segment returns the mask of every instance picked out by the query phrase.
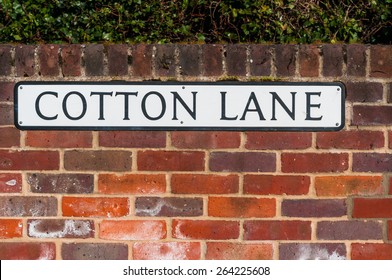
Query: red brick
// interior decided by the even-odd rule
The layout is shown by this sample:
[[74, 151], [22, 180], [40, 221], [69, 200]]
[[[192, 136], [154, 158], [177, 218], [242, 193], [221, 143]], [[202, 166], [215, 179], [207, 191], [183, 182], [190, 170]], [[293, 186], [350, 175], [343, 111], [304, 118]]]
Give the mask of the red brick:
[[45, 44], [44, 45], [40, 45], [38, 52], [39, 61], [40, 69], [39, 74], [45, 76], [58, 76], [59, 74], [59, 45]]
[[200, 49], [199, 45], [195, 44], [187, 44], [185, 45], [179, 45], [179, 58], [180, 70], [180, 74], [186, 76], [198, 76], [200, 73]]
[[166, 132], [160, 131], [103, 131], [99, 133], [99, 145], [103, 147], [114, 147], [137, 148], [162, 148], [166, 146]]
[[324, 221], [318, 222], [317, 227], [317, 240], [359, 240], [382, 239], [383, 237], [383, 226], [382, 222], [378, 221], [357, 221], [352, 220], [348, 221]]
[[202, 174], [173, 174], [171, 180], [171, 192], [181, 194], [223, 194], [238, 193], [239, 187], [239, 180], [238, 176], [234, 175], [216, 175], [210, 174], [206, 175]]
[[387, 78], [391, 78], [392, 76], [392, 46], [384, 45], [372, 45], [370, 48], [370, 77]]
[[192, 216], [201, 216], [203, 213], [203, 202], [202, 198], [193, 198], [171, 197], [137, 197], [135, 203], [135, 212], [136, 216], [161, 216], [165, 217]]
[[71, 151], [65, 151], [64, 158], [64, 165], [65, 169], [70, 170], [75, 170], [82, 171], [86, 170], [99, 171], [130, 171], [132, 163], [132, 153], [127, 151], [113, 150], [73, 150]]
[[20, 77], [29, 77], [34, 75], [34, 68], [35, 64], [34, 59], [35, 46], [31, 45], [18, 45], [15, 49], [15, 61], [16, 75]]
[[120, 76], [127, 75], [128, 73], [128, 49], [127, 45], [117, 44], [113, 44], [115, 45], [107, 45], [108, 63], [109, 75], [114, 76]]
[[198, 131], [181, 131], [177, 132], [172, 132], [171, 135], [172, 146], [177, 148], [194, 149], [214, 149], [239, 148], [241, 140], [240, 133], [236, 132], [220, 132]]
[[342, 172], [348, 169], [348, 154], [344, 153], [283, 153], [281, 157], [282, 167], [282, 171], [286, 173], [305, 173], [310, 172], [314, 173], [321, 172]]
[[13, 125], [14, 120], [14, 116], [13, 107], [11, 104], [1, 104], [0, 102], [0, 126], [5, 125]]
[[0, 173], [0, 193], [20, 193], [22, 189], [22, 176], [21, 174], [7, 173]]
[[384, 135], [382, 131], [342, 131], [338, 132], [323, 132], [317, 133], [317, 142], [316, 146], [320, 149], [329, 149], [333, 148], [338, 149], [350, 149], [371, 150], [375, 148], [379, 148], [384, 147]]
[[392, 167], [391, 163], [392, 159], [392, 154], [388, 153], [353, 153], [353, 165], [352, 170], [358, 172], [392, 172]]
[[274, 172], [276, 169], [276, 155], [273, 153], [249, 152], [236, 152], [232, 153], [226, 152], [212, 152], [210, 156], [210, 161], [209, 166], [211, 171], [238, 172]]
[[254, 217], [261, 218], [274, 217], [276, 214], [276, 200], [273, 198], [264, 198], [242, 197], [208, 197], [208, 215], [215, 217], [222, 217], [245, 218]]
[[273, 248], [272, 244], [254, 243], [250, 244], [242, 243], [216, 242], [208, 242], [207, 245], [206, 259], [211, 260], [269, 260], [273, 259]]
[[57, 199], [54, 197], [32, 196], [0, 196], [0, 203], [1, 206], [0, 211], [0, 216], [15, 217], [26, 217], [30, 216], [34, 217], [45, 216], [57, 216]]
[[92, 147], [92, 133], [85, 131], [27, 131], [26, 135], [25, 142], [27, 146], [35, 147], [50, 148], [87, 148]]
[[252, 150], [269, 150], [292, 149], [305, 149], [311, 147], [312, 143], [312, 134], [307, 132], [302, 133], [302, 132], [297, 133], [289, 132], [246, 132], [247, 139], [245, 147]]
[[229, 44], [226, 48], [226, 60], [227, 74], [230, 76], [246, 76], [246, 72], [247, 50], [247, 45], [235, 44]]
[[387, 232], [388, 236], [388, 240], [392, 240], [392, 221], [388, 221], [388, 234]]
[[152, 55], [153, 47], [152, 45], [142, 44], [132, 45], [132, 60], [133, 76], [146, 78], [147, 77], [151, 77], [152, 75]]
[[260, 220], [254, 221], [249, 220], [244, 222], [244, 240], [311, 240], [311, 222], [309, 221], [286, 220], [278, 221], [277, 220], [263, 221]]
[[339, 196], [362, 195], [372, 195], [383, 194], [382, 177], [380, 176], [321, 176], [315, 178], [315, 189], [318, 196]]
[[0, 48], [0, 76], [7, 76], [11, 74], [12, 62], [12, 58], [11, 53], [12, 47], [9, 45], [1, 45]]
[[285, 44], [283, 45], [276, 45], [275, 48], [275, 54], [276, 72], [277, 76], [293, 76], [295, 75], [296, 63], [296, 55], [297, 49], [296, 45], [289, 45]]
[[353, 110], [353, 116], [352, 125], [364, 125], [368, 126], [373, 125], [392, 125], [392, 106], [374, 106], [358, 105], [354, 105]]
[[332, 76], [337, 77], [342, 76], [343, 60], [343, 45], [337, 45], [327, 44], [322, 46], [323, 66], [323, 76], [330, 77]]
[[0, 127], [0, 136], [1, 134], [0, 141], [0, 148], [6, 148], [15, 147], [19, 147], [20, 145], [20, 134], [19, 130], [18, 130], [13, 127]]
[[319, 46], [315, 45], [300, 45], [299, 48], [299, 72], [302, 77], [318, 77], [319, 75], [319, 67], [320, 53]]
[[174, 151], [148, 151], [139, 151], [137, 156], [138, 166], [138, 170], [155, 171], [204, 171], [205, 152], [196, 152]]
[[94, 190], [94, 176], [91, 174], [51, 174], [36, 173], [32, 174], [27, 174], [27, 182], [30, 187], [30, 191], [34, 193], [92, 193]]
[[383, 100], [383, 86], [381, 83], [373, 82], [347, 82], [346, 85], [346, 92], [347, 94], [346, 101], [353, 102], [378, 102]]
[[63, 260], [128, 260], [128, 244], [106, 243], [66, 243], [62, 244], [61, 251], [61, 255]]
[[275, 175], [244, 175], [244, 194], [269, 195], [303, 195], [308, 194], [309, 190], [310, 182], [310, 178], [307, 176], [297, 176]]
[[250, 52], [250, 75], [253, 76], [270, 76], [271, 74], [271, 69], [272, 47], [268, 45], [253, 44], [249, 46]]
[[366, 74], [366, 68], [367, 62], [366, 64], [367, 59], [366, 52], [366, 46], [361, 44], [349, 44], [345, 47], [347, 47], [347, 71], [349, 76], [357, 76], [364, 77]]
[[355, 218], [392, 218], [392, 198], [353, 198], [353, 204], [352, 217]]
[[285, 243], [279, 245], [279, 259], [282, 260], [345, 260], [347, 252], [345, 244], [341, 243]]
[[210, 220], [173, 220], [172, 225], [172, 232], [173, 238], [184, 239], [209, 239], [216, 240], [235, 239], [239, 237], [239, 222], [234, 221]]
[[13, 92], [15, 83], [13, 82], [6, 82], [0, 81], [0, 102], [12, 102], [13, 100]]
[[222, 57], [223, 49], [223, 45], [208, 44], [204, 44], [203, 46], [202, 44], [202, 59], [203, 75], [206, 76], [219, 76], [223, 74], [223, 62]]
[[28, 220], [28, 228], [27, 232], [29, 237], [38, 238], [94, 238], [94, 222], [89, 220], [76, 220], [48, 219], [42, 219], [40, 220], [37, 219], [33, 220]]
[[103, 75], [104, 63], [104, 46], [100, 44], [89, 44], [85, 46], [84, 60], [85, 68], [87, 77], [88, 76], [101, 76]]
[[165, 221], [153, 220], [103, 220], [100, 225], [99, 237], [102, 239], [113, 240], [156, 240], [165, 239], [167, 234], [166, 229], [166, 225]]
[[351, 246], [351, 259], [354, 260], [392, 260], [392, 244], [372, 243], [353, 243]]
[[0, 170], [55, 170], [59, 169], [59, 153], [56, 151], [0, 151]]
[[111, 174], [100, 174], [98, 182], [98, 192], [108, 194], [158, 194], [166, 192], [166, 178], [164, 174], [125, 174], [121, 175]]
[[389, 131], [388, 137], [389, 139], [389, 148], [392, 149], [392, 131]]
[[7, 242], [0, 243], [0, 259], [3, 260], [54, 260], [56, 256], [56, 248], [55, 243], [49, 242], [15, 242], [11, 243]]
[[133, 259], [136, 260], [199, 260], [201, 257], [201, 247], [200, 243], [196, 242], [135, 242], [133, 246]]
[[158, 76], [172, 76], [172, 77], [176, 75], [176, 57], [175, 52], [176, 46], [173, 44], [166, 44], [162, 45], [156, 45], [156, 57], [155, 59], [156, 67], [155, 71]]
[[70, 76], [80, 76], [81, 74], [81, 53], [82, 53], [80, 45], [67, 45], [62, 47], [61, 51], [62, 65], [62, 72], [63, 76], [67, 77]]
[[76, 217], [118, 217], [125, 216], [129, 214], [129, 202], [128, 198], [123, 198], [115, 197], [117, 198], [97, 197], [62, 197], [62, 206], [63, 216], [67, 217], [71, 216]]
[[23, 231], [23, 225], [22, 220], [18, 219], [0, 219], [0, 239], [6, 239], [22, 237]]
[[341, 199], [296, 199], [287, 199], [282, 201], [282, 206], [281, 204], [282, 212], [282, 216], [293, 217], [341, 217], [347, 215], [347, 208], [345, 200]]

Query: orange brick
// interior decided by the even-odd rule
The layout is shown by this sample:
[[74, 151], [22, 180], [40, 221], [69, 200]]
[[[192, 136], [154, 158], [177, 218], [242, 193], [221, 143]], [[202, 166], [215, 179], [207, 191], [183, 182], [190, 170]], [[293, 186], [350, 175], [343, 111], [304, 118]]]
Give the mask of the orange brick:
[[63, 216], [90, 217], [119, 217], [128, 215], [129, 211], [129, 202], [128, 198], [118, 198], [96, 197], [62, 197], [62, 206]]
[[133, 246], [133, 259], [138, 260], [199, 260], [201, 257], [201, 247], [200, 243], [196, 242], [136, 242]]
[[55, 148], [85, 148], [92, 147], [92, 133], [87, 131], [28, 131], [26, 135], [26, 146], [36, 147]]
[[207, 245], [206, 259], [217, 260], [268, 260], [273, 259], [273, 249], [272, 244], [254, 243], [250, 244], [225, 242], [208, 242]]
[[155, 194], [164, 193], [166, 190], [166, 179], [164, 174], [150, 175], [152, 174], [126, 174], [122, 175], [108, 174], [100, 174], [98, 184], [98, 192], [108, 194]]
[[171, 189], [172, 193], [185, 194], [221, 194], [238, 193], [239, 187], [239, 179], [237, 175], [218, 175], [190, 174], [173, 174], [171, 180]]
[[23, 230], [22, 220], [16, 219], [0, 219], [0, 239], [14, 238], [21, 237], [22, 237], [22, 228]]
[[354, 243], [353, 245], [352, 243], [351, 255], [351, 259], [356, 260], [392, 260], [392, 244], [370, 243], [363, 243], [365, 244], [358, 243]]
[[173, 220], [172, 227], [172, 234], [174, 238], [183, 239], [208, 239], [217, 240], [234, 239], [239, 237], [239, 222], [234, 221], [210, 220]]
[[337, 196], [360, 195], [374, 195], [383, 193], [382, 176], [321, 176], [315, 178], [315, 186], [316, 192], [318, 196]]
[[208, 202], [208, 215], [216, 217], [238, 217], [242, 218], [247, 217], [260, 217], [258, 218], [274, 217], [276, 214], [276, 203], [275, 199], [271, 198], [260, 198], [238, 197], [209, 197]]
[[101, 239], [116, 240], [157, 240], [166, 238], [166, 225], [165, 221], [153, 220], [105, 220], [100, 223], [99, 229], [99, 236]]

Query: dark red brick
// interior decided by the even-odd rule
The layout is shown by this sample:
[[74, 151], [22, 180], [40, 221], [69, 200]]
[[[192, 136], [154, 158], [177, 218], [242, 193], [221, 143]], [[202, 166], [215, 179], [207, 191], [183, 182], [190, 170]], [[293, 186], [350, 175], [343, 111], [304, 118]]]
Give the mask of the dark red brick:
[[0, 141], [0, 148], [6, 148], [15, 147], [19, 147], [20, 145], [20, 134], [19, 130], [18, 130], [13, 127], [0, 127], [0, 136], [1, 134]]
[[13, 100], [13, 93], [15, 83], [13, 82], [6, 82], [0, 81], [0, 102], [12, 102]]
[[13, 125], [14, 119], [13, 105], [9, 104], [1, 104], [0, 102], [0, 126], [3, 125]]
[[20, 77], [30, 77], [34, 75], [35, 59], [34, 60], [35, 50], [35, 46], [31, 45], [20, 45], [15, 48], [15, 59], [16, 75]]
[[366, 74], [367, 59], [366, 52], [366, 46], [361, 44], [349, 44], [345, 47], [347, 47], [347, 74], [350, 76], [357, 76], [364, 77]]
[[352, 125], [366, 125], [368, 126], [373, 125], [392, 125], [392, 106], [371, 106], [361, 105], [357, 105], [353, 107], [353, 118]]
[[244, 222], [244, 240], [311, 240], [311, 221], [284, 220], [279, 221], [275, 220], [271, 220], [265, 221], [259, 220], [251, 221], [253, 220], [248, 220]]
[[102, 76], [104, 73], [104, 46], [100, 44], [89, 44], [85, 46], [84, 60], [85, 68], [87, 77], [88, 76]]
[[226, 48], [226, 59], [227, 75], [232, 76], [246, 76], [246, 72], [247, 50], [247, 45], [237, 44], [229, 44]]
[[45, 44], [44, 45], [40, 45], [38, 52], [39, 62], [40, 69], [39, 74], [45, 76], [58, 76], [59, 74], [59, 45]]
[[353, 165], [352, 169], [356, 172], [392, 172], [392, 154], [388, 153], [353, 153]]
[[392, 46], [388, 45], [374, 45], [370, 46], [370, 77], [387, 78], [391, 78], [392, 76]]
[[199, 260], [201, 257], [201, 246], [199, 242], [134, 242], [132, 250], [134, 260]]
[[0, 193], [17, 193], [21, 192], [22, 188], [22, 178], [21, 174], [7, 173], [0, 173]]
[[80, 76], [81, 74], [81, 56], [82, 52], [81, 47], [80, 45], [67, 45], [62, 47], [61, 51], [62, 65], [62, 72], [63, 76], [67, 77], [70, 76]]
[[346, 85], [346, 90], [347, 96], [346, 100], [352, 102], [378, 102], [383, 100], [383, 86], [381, 83], [373, 82], [347, 82]]
[[218, 76], [222, 75], [223, 71], [223, 61], [222, 57], [223, 51], [223, 45], [208, 44], [204, 44], [201, 48], [202, 48], [202, 57], [203, 75], [208, 76]]
[[305, 149], [311, 147], [312, 143], [312, 133], [308, 132], [300, 132], [296, 133], [290, 132], [246, 132], [247, 139], [245, 147], [248, 149], [263, 150], [270, 150], [293, 149]]
[[239, 187], [239, 180], [238, 176], [234, 175], [195, 174], [173, 174], [171, 178], [171, 192], [181, 194], [225, 194], [238, 193]]
[[0, 48], [0, 76], [6, 76], [10, 75], [12, 66], [12, 58], [11, 53], [12, 47], [9, 45], [1, 45]]
[[388, 240], [392, 240], [392, 221], [388, 221], [388, 235], [387, 233], [388, 237]]
[[152, 55], [153, 47], [152, 45], [142, 44], [132, 45], [132, 72], [133, 76], [146, 78], [152, 76]]
[[0, 259], [3, 260], [54, 260], [56, 257], [56, 247], [55, 243], [49, 242], [4, 242], [0, 244]]
[[253, 44], [249, 46], [250, 52], [250, 75], [253, 76], [270, 76], [271, 74], [271, 69], [272, 47], [268, 45]]
[[203, 202], [202, 198], [192, 198], [170, 197], [166, 197], [162, 198], [158, 197], [137, 197], [135, 203], [135, 212], [136, 216], [149, 216], [153, 217], [158, 216], [168, 217], [187, 216], [201, 216], [203, 213]]
[[317, 227], [317, 240], [360, 240], [379, 239], [383, 239], [383, 226], [382, 222], [376, 221], [356, 221], [353, 220], [349, 221], [324, 221], [318, 222]]
[[341, 243], [285, 243], [279, 245], [279, 259], [282, 260], [345, 260], [347, 252], [345, 244]]
[[56, 151], [0, 151], [0, 170], [58, 170], [60, 162], [59, 153]]
[[105, 171], [130, 171], [132, 164], [132, 153], [127, 151], [115, 150], [73, 150], [71, 151], [65, 151], [64, 158], [64, 165], [65, 169], [70, 170], [76, 170], [80, 171], [84, 170]]
[[310, 182], [310, 178], [307, 176], [297, 176], [275, 175], [244, 175], [244, 194], [269, 195], [303, 195], [308, 194], [309, 190]]
[[117, 44], [113, 44], [115, 45], [107, 45], [108, 63], [109, 75], [116, 76], [123, 76], [128, 74], [128, 49], [127, 45]]
[[94, 222], [90, 220], [77, 220], [49, 219], [35, 219], [33, 220], [28, 220], [28, 228], [27, 232], [29, 237], [38, 238], [93, 238], [95, 229], [94, 228]]
[[296, 63], [296, 58], [297, 46], [293, 45], [276, 45], [275, 48], [275, 54], [276, 72], [277, 76], [293, 76], [295, 75]]
[[128, 244], [110, 243], [63, 243], [61, 249], [62, 260], [128, 260]]
[[114, 147], [137, 148], [162, 148], [166, 146], [166, 132], [162, 131], [100, 131], [99, 134], [99, 145], [103, 147]]
[[281, 209], [282, 207], [282, 216], [293, 217], [341, 217], [347, 215], [347, 208], [345, 200], [341, 199], [286, 199], [282, 201]]
[[194, 149], [217, 149], [238, 148], [240, 145], [241, 137], [239, 132], [223, 132], [195, 131], [179, 131], [177, 132], [171, 132], [171, 140], [172, 146], [177, 148]]
[[315, 45], [300, 45], [299, 48], [299, 72], [302, 77], [318, 77], [320, 73], [319, 72], [320, 51], [319, 46]]
[[344, 153], [283, 153], [281, 158], [282, 166], [282, 171], [286, 173], [305, 173], [309, 172], [313, 173], [324, 172], [342, 172], [348, 169], [348, 154]]
[[15, 217], [23, 217], [30, 216], [34, 217], [45, 216], [57, 216], [57, 199], [53, 197], [27, 196], [8, 196], [6, 197], [0, 197], [0, 216]]
[[247, 244], [247, 243], [221, 242], [208, 242], [207, 245], [206, 259], [209, 260], [269, 260], [273, 259], [273, 248], [272, 244], [256, 243]]
[[153, 171], [203, 171], [204, 169], [205, 153], [196, 151], [189, 152], [179, 151], [155, 151], [147, 150], [145, 151], [139, 151], [137, 156], [138, 166], [138, 170]]
[[200, 49], [199, 45], [195, 44], [191, 44], [189, 45], [179, 45], [179, 58], [180, 70], [180, 74], [184, 76], [196, 76], [200, 75]]
[[355, 130], [351, 131], [327, 132], [317, 133], [317, 140], [316, 145], [318, 149], [348, 149], [371, 150], [375, 148], [380, 148], [384, 146], [384, 135], [382, 131], [360, 131]]
[[330, 77], [338, 77], [342, 76], [343, 62], [343, 45], [337, 45], [327, 44], [322, 46], [323, 66], [323, 76]]
[[173, 44], [165, 44], [163, 45], [156, 45], [156, 59], [155, 57], [156, 74], [159, 76], [170, 76], [172, 77], [176, 75], [176, 59], [175, 52], [176, 46]]
[[38, 173], [34, 174], [28, 174], [27, 179], [27, 183], [29, 184], [31, 192], [36, 193], [92, 193], [94, 189], [94, 176], [90, 174], [49, 174]]
[[210, 161], [209, 166], [211, 171], [236, 172], [274, 172], [276, 169], [276, 155], [273, 153], [249, 152], [237, 152], [233, 153], [225, 152], [212, 152], [210, 156]]
[[351, 246], [351, 259], [354, 260], [392, 260], [392, 244], [374, 243], [353, 243]]
[[352, 217], [355, 218], [392, 218], [392, 198], [354, 198], [353, 201]]
[[92, 133], [88, 131], [26, 131], [25, 144], [26, 146], [46, 148], [88, 148], [92, 147]]

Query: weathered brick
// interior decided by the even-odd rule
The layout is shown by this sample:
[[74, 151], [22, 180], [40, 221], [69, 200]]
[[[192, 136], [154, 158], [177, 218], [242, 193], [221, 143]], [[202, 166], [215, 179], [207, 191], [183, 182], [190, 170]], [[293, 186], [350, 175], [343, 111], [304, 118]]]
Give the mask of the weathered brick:
[[1, 104], [0, 102], [0, 125], [13, 125], [14, 120], [14, 116], [13, 107], [11, 104]]
[[70, 151], [65, 151], [64, 158], [64, 165], [65, 169], [70, 170], [76, 170], [111, 171], [130, 171], [132, 164], [132, 153], [127, 151], [113, 150], [96, 150], [92, 151], [86, 150], [74, 150]]
[[107, 47], [108, 63], [109, 75], [116, 76], [123, 76], [128, 74], [128, 49], [127, 45], [119, 44], [115, 44], [113, 45], [108, 45]]
[[128, 260], [128, 248], [127, 244], [107, 243], [63, 243], [61, 249], [62, 260]]
[[164, 174], [124, 174], [120, 175], [112, 174], [100, 174], [98, 182], [98, 192], [108, 194], [158, 194], [166, 192], [166, 178]]
[[7, 173], [0, 173], [0, 193], [17, 193], [21, 192], [22, 188], [22, 176], [21, 174]]
[[0, 216], [15, 217], [23, 217], [30, 216], [34, 217], [45, 216], [57, 216], [57, 199], [54, 197], [25, 196], [2, 196], [0, 199]]
[[156, 74], [159, 76], [175, 76], [176, 74], [176, 65], [175, 50], [176, 48], [174, 44], [165, 44], [163, 45], [156, 45], [156, 56], [155, 61], [156, 65]]
[[81, 74], [81, 56], [82, 52], [81, 47], [80, 45], [64, 45], [66, 46], [62, 46], [61, 53], [62, 65], [61, 63], [63, 77], [64, 76], [66, 77], [71, 76], [80, 76]]
[[28, 220], [28, 228], [27, 232], [29, 237], [40, 238], [93, 238], [95, 229], [94, 228], [94, 222], [90, 220], [73, 220], [65, 219], [67, 220], [57, 219], [35, 219], [33, 220]]
[[383, 239], [383, 227], [382, 222], [376, 221], [355, 221], [352, 220], [348, 221], [324, 221], [318, 222], [317, 227], [317, 240], [360, 240], [379, 239]]
[[87, 148], [92, 147], [92, 133], [87, 131], [27, 131], [25, 141], [26, 146], [34, 147], [51, 148]]
[[392, 218], [392, 198], [354, 198], [353, 201], [352, 217], [355, 218]]
[[152, 45], [144, 44], [138, 44], [132, 46], [132, 66], [133, 76], [146, 78], [147, 77], [151, 77], [152, 75], [152, 55], [153, 47]]
[[372, 77], [387, 78], [391, 78], [392, 76], [392, 46], [384, 45], [373, 45], [371, 46], [370, 47], [370, 76]]
[[12, 47], [9, 45], [1, 45], [0, 48], [0, 76], [6, 76], [10, 75], [12, 66], [12, 58], [11, 53]]
[[312, 134], [308, 132], [301, 132], [297, 133], [289, 132], [246, 132], [247, 139], [245, 147], [248, 149], [265, 150], [295, 149], [305, 149], [311, 147], [312, 143]]
[[0, 239], [4, 239], [17, 238], [22, 237], [23, 231], [23, 225], [22, 220], [18, 219], [0, 219]]
[[100, 131], [99, 134], [99, 145], [103, 147], [114, 147], [137, 148], [162, 148], [166, 146], [166, 132], [162, 131]]
[[392, 159], [392, 154], [388, 153], [353, 153], [353, 165], [352, 169], [356, 172], [392, 172], [392, 167], [391, 163]]
[[241, 138], [239, 132], [220, 132], [198, 131], [179, 131], [177, 132], [171, 132], [171, 140], [172, 146], [177, 148], [194, 149], [216, 149], [237, 148], [240, 146]]
[[248, 220], [244, 222], [244, 240], [311, 240], [311, 221], [284, 220], [279, 221], [275, 220], [263, 221], [259, 220], [251, 221], [253, 220]]
[[353, 116], [352, 125], [392, 125], [392, 106], [374, 106], [358, 105], [354, 105], [353, 110]]
[[345, 200], [341, 199], [298, 199], [292, 200], [286, 199], [282, 201], [282, 216], [295, 217], [339, 217], [347, 215], [347, 208]]
[[[387, 88], [387, 101], [388, 103], [392, 103], [392, 83], [388, 83]], [[1, 100], [1, 96], [0, 98]]]
[[388, 240], [392, 240], [392, 221], [388, 221], [388, 231], [387, 236], [388, 234]]
[[138, 170], [155, 171], [204, 171], [205, 152], [196, 152], [174, 151], [152, 151], [148, 150], [146, 151], [139, 151], [137, 156], [138, 166]]
[[366, 64], [367, 59], [366, 52], [366, 46], [361, 44], [349, 44], [345, 47], [347, 47], [347, 72], [349, 76], [359, 76], [364, 77], [366, 74]]
[[217, 217], [249, 218], [251, 217], [264, 218], [274, 217], [276, 214], [276, 200], [273, 198], [264, 198], [242, 197], [208, 197], [208, 216]]
[[211, 171], [238, 172], [272, 172], [276, 170], [276, 155], [273, 153], [249, 152], [237, 152], [233, 153], [225, 152], [212, 152], [210, 156], [210, 160], [209, 165]]
[[317, 148], [322, 149], [348, 149], [367, 150], [371, 150], [375, 148], [379, 148], [384, 147], [384, 135], [382, 131], [356, 131], [323, 132], [317, 133], [317, 140], [316, 144]]
[[59, 153], [56, 151], [0, 151], [0, 170], [55, 170], [59, 169]]
[[204, 44], [201, 48], [202, 48], [202, 59], [203, 75], [208, 76], [218, 76], [222, 75], [223, 71], [223, 62], [222, 57], [223, 49], [223, 45], [208, 44]]
[[249, 46], [250, 52], [250, 75], [253, 76], [270, 76], [271, 74], [271, 57], [272, 47], [268, 45], [254, 44], [253, 44]]
[[296, 54], [297, 50], [295, 45], [276, 45], [275, 48], [275, 54], [276, 72], [277, 76], [293, 76], [295, 75], [296, 63]]
[[389, 141], [389, 145], [388, 145], [391, 150], [392, 148], [392, 131], [389, 131], [388, 135]]
[[0, 259], [3, 260], [54, 260], [56, 256], [56, 248], [55, 243], [49, 242], [11, 242], [13, 243], [6, 242], [2, 242], [0, 245]]
[[375, 195], [383, 193], [382, 178], [381, 176], [321, 176], [315, 178], [315, 188], [317, 196], [339, 196], [362, 195]]
[[282, 171], [288, 173], [305, 173], [310, 172], [314, 173], [321, 172], [342, 172], [348, 169], [348, 153], [283, 153], [281, 157], [282, 167]]
[[202, 174], [173, 174], [171, 178], [171, 192], [179, 194], [223, 194], [238, 193], [239, 187], [239, 180], [238, 176], [234, 175], [216, 175], [210, 174], [206, 175]]
[[30, 191], [34, 193], [92, 193], [94, 189], [94, 176], [91, 174], [54, 174], [35, 173], [27, 175], [27, 182], [30, 187]]
[[167, 235], [166, 229], [166, 225], [165, 221], [153, 220], [103, 220], [100, 225], [99, 237], [102, 239], [113, 240], [156, 240], [165, 239]]
[[279, 245], [279, 259], [282, 260], [345, 260], [347, 252], [345, 245], [342, 243], [285, 243]]
[[230, 76], [246, 76], [246, 72], [247, 50], [247, 45], [237, 44], [229, 44], [226, 48], [226, 60], [227, 74]]
[[30, 77], [34, 75], [34, 67], [35, 65], [34, 60], [35, 50], [35, 46], [31, 45], [20, 45], [15, 48], [15, 61], [16, 75], [20, 77]]
[[13, 100], [13, 91], [15, 83], [13, 82], [6, 82], [0, 81], [0, 102], [12, 102]]
[[134, 260], [199, 260], [201, 257], [201, 247], [200, 243], [196, 242], [135, 242], [133, 245], [133, 249], [132, 251]]
[[114, 198], [104, 197], [62, 197], [62, 208], [63, 216], [66, 217], [118, 217], [125, 216], [129, 214], [129, 202], [128, 198], [122, 198], [118, 197]]
[[183, 239], [207, 239], [218, 240], [235, 239], [239, 237], [239, 222], [234, 221], [210, 220], [173, 220], [172, 225], [172, 233], [174, 238]]
[[381, 83], [373, 82], [348, 82], [344, 85], [346, 85], [346, 91], [347, 95], [346, 100], [350, 102], [377, 102], [382, 101], [383, 97], [383, 86]]
[[299, 48], [299, 72], [302, 77], [318, 77], [319, 75], [319, 69], [320, 51], [319, 46], [315, 45], [300, 45]]
[[198, 76], [200, 73], [200, 49], [199, 45], [195, 44], [192, 44], [188, 45], [179, 45], [179, 56], [180, 74], [186, 76]]
[[332, 77], [337, 77], [342, 76], [343, 60], [343, 45], [338, 45], [326, 44], [322, 46], [323, 66], [323, 76], [329, 77], [334, 76]]
[[192, 198], [170, 197], [137, 197], [135, 203], [135, 212], [136, 216], [152, 216], [150, 217], [159, 216], [167, 217], [186, 216], [201, 216], [203, 213], [203, 202], [202, 198]]
[[309, 193], [310, 179], [308, 176], [297, 176], [275, 175], [245, 175], [244, 178], [243, 188], [244, 194], [269, 195], [303, 195]]
[[273, 249], [272, 244], [256, 243], [249, 244], [243, 243], [216, 242], [208, 242], [207, 245], [206, 259], [211, 260], [269, 260], [273, 259]]
[[351, 259], [354, 260], [392, 260], [392, 244], [372, 243], [353, 243], [351, 246]]
[[86, 75], [89, 76], [102, 76], [104, 72], [104, 46], [100, 44], [89, 44], [85, 46], [84, 60]]
[[20, 134], [19, 130], [18, 130], [13, 127], [0, 127], [0, 136], [1, 134], [0, 141], [0, 148], [6, 148], [15, 147], [19, 147], [20, 145]]
[[39, 74], [45, 76], [58, 76], [59, 74], [59, 45], [47, 44], [43, 44], [45, 45], [40, 45], [38, 51], [39, 63], [40, 69]]

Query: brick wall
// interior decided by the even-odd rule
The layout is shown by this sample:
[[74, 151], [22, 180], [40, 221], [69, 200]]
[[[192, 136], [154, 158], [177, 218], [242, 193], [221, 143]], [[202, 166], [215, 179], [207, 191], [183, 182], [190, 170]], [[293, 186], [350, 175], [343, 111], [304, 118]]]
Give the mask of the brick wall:
[[[0, 259], [317, 259], [392, 259], [392, 46], [339, 45], [88, 45], [0, 45]], [[154, 79], [188, 81], [215, 81], [229, 77], [244, 81], [266, 79], [289, 81], [343, 81], [347, 86], [346, 127], [340, 132], [252, 132], [79, 131], [19, 131], [13, 127], [13, 85], [19, 81], [100, 81], [117, 80], [136, 81]]]

